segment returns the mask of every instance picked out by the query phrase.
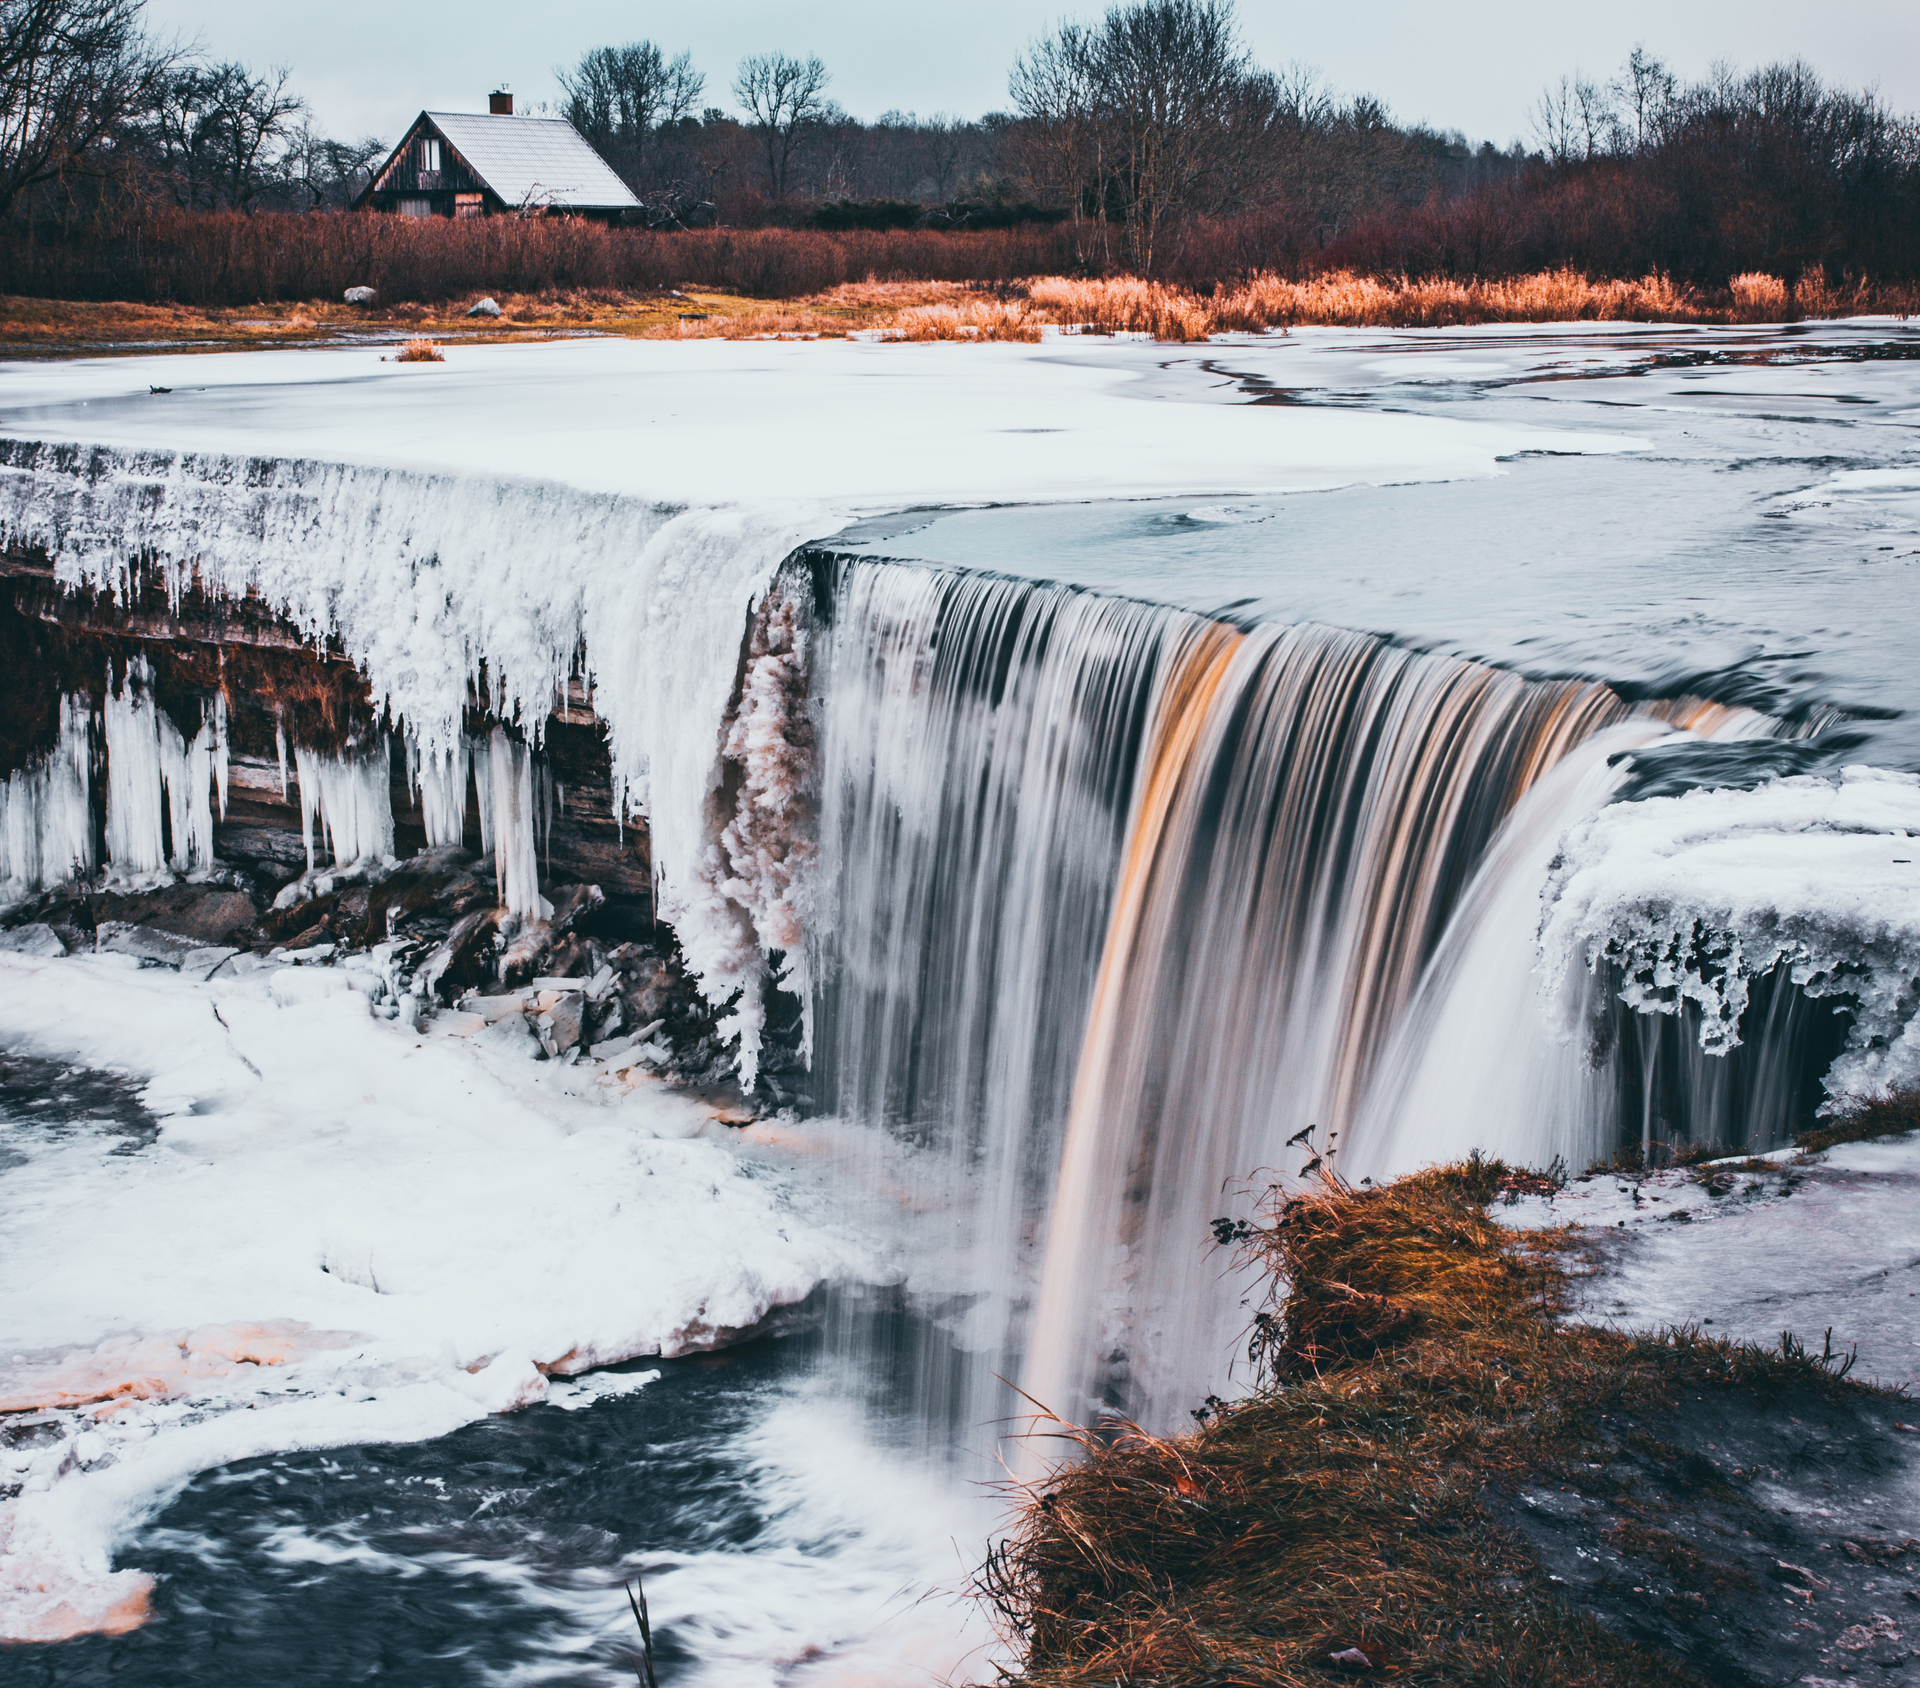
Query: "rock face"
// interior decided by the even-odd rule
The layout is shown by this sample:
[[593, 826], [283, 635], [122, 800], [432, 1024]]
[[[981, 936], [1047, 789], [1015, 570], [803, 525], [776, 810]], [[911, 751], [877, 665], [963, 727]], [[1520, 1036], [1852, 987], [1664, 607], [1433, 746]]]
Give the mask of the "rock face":
[[[684, 965], [672, 933], [656, 925], [646, 825], [617, 816], [605, 730], [582, 681], [564, 685], [534, 743], [539, 892], [552, 911], [540, 918], [508, 915], [483, 830], [477, 778], [467, 780], [457, 839], [428, 849], [427, 793], [408, 742], [386, 729], [355, 667], [250, 601], [209, 600], [194, 588], [177, 597], [137, 574], [117, 601], [61, 589], [44, 555], [0, 551], [0, 780], [50, 754], [65, 698], [82, 698], [94, 711], [91, 797], [97, 860], [104, 863], [110, 761], [99, 725], [103, 678], [141, 664], [153, 708], [190, 742], [218, 712], [227, 764], [213, 821], [213, 865], [178, 881], [148, 873], [137, 890], [106, 871], [0, 911], [6, 948], [46, 955], [103, 948], [192, 973], [348, 962], [361, 978], [382, 980], [374, 1009], [395, 1018], [448, 1012], [448, 1028], [501, 1039], [540, 1058], [608, 1063], [671, 1075], [717, 1096], [731, 1117], [749, 1118], [756, 1105], [804, 1103], [798, 1004], [775, 996], [757, 1104], [733, 1088], [734, 1053]], [[342, 757], [385, 769], [393, 856], [331, 866], [324, 820], [302, 815], [300, 767]], [[475, 746], [488, 741], [497, 723], [476, 707], [465, 730]]]
[[92, 912], [96, 926], [104, 921], [133, 923], [192, 941], [195, 945], [249, 947], [261, 936], [259, 911], [253, 897], [244, 890], [224, 886], [182, 883], [138, 895], [102, 894], [92, 899]]

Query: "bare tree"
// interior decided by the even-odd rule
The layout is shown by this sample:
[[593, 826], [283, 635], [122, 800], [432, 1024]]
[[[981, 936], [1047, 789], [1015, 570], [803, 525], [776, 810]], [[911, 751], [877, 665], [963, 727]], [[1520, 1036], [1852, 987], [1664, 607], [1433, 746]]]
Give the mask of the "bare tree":
[[1010, 78], [1010, 94], [1024, 122], [1023, 147], [1030, 176], [1043, 194], [1069, 204], [1076, 232], [1084, 241], [1083, 222], [1088, 215], [1096, 216], [1104, 249], [1104, 158], [1100, 80], [1092, 30], [1070, 22], [1034, 44], [1016, 60]]
[[1676, 78], [1641, 45], [1635, 45], [1621, 74], [1611, 86], [1613, 94], [1622, 104], [1632, 128], [1632, 146], [1635, 152], [1642, 151], [1651, 143], [1676, 100], [1678, 86]]
[[306, 115], [305, 101], [289, 91], [290, 71], [282, 65], [257, 76], [237, 61], [214, 66], [211, 72], [211, 99], [208, 119], [218, 139], [222, 191], [228, 205], [238, 210], [249, 210], [268, 183], [274, 147], [291, 132], [295, 120]]
[[23, 192], [56, 179], [89, 160], [118, 129], [143, 110], [169, 56], [146, 41], [140, 30], [140, 0], [0, 0], [0, 215], [4, 215]]
[[1173, 226], [1190, 214], [1216, 208], [1244, 135], [1234, 133], [1234, 117], [1273, 105], [1254, 84], [1255, 72], [1237, 36], [1230, 0], [1133, 0], [1110, 8], [1098, 26], [1066, 25], [1028, 50], [1015, 65], [1010, 86], [1016, 104], [1035, 132], [1041, 154], [1079, 181], [1078, 195], [1097, 216], [1124, 224], [1131, 260], [1150, 272]]
[[795, 154], [816, 128], [828, 119], [832, 109], [825, 92], [831, 77], [818, 56], [803, 60], [779, 54], [749, 56], [741, 61], [732, 90], [749, 117], [749, 126], [760, 139], [765, 150], [770, 192], [776, 200], [787, 197], [790, 170]]
[[555, 75], [565, 95], [564, 114], [577, 130], [627, 175], [638, 174], [649, 140], [662, 124], [678, 124], [693, 114], [705, 89], [705, 77], [693, 67], [690, 53], [684, 51], [671, 59], [653, 42], [644, 40], [617, 47], [599, 47], [586, 52], [572, 71], [557, 69]]

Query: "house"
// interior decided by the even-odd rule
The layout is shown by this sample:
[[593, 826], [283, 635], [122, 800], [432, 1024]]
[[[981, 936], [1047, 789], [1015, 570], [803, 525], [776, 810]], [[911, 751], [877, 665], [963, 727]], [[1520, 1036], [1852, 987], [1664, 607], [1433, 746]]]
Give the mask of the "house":
[[514, 117], [510, 92], [490, 95], [488, 115], [423, 111], [353, 206], [414, 217], [464, 217], [528, 211], [580, 215], [613, 222], [640, 207], [637, 199], [594, 149], [565, 119]]

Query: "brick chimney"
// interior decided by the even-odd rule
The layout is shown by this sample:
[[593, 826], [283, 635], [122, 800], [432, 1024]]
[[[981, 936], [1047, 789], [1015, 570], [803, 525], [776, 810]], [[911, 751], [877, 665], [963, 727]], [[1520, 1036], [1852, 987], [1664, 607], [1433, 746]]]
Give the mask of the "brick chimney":
[[513, 97], [510, 91], [500, 89], [489, 94], [489, 114], [498, 116], [502, 115], [509, 116], [513, 115]]

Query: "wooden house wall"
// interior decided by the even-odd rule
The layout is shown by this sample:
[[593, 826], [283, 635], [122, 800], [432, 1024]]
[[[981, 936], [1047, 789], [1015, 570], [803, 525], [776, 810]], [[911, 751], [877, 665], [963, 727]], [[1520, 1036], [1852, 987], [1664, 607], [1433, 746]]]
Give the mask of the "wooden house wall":
[[[374, 185], [374, 193], [392, 193], [410, 196], [426, 193], [471, 193], [481, 191], [482, 186], [463, 165], [449, 144], [432, 133], [425, 124], [419, 124]], [[427, 170], [428, 142], [438, 141], [441, 168], [437, 171]]]

